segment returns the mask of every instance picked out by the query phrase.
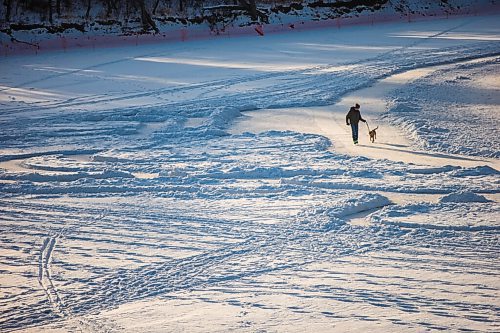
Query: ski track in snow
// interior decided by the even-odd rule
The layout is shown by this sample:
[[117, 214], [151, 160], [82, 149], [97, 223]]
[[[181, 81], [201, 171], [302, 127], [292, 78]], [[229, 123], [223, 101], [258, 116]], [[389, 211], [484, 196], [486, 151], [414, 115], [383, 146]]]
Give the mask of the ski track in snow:
[[47, 295], [48, 300], [54, 308], [56, 314], [61, 315], [61, 310], [59, 306], [61, 300], [53, 283], [51, 277], [51, 271], [50, 267], [52, 259], [51, 256], [54, 249], [56, 245], [56, 239], [58, 238], [52, 237], [46, 238], [42, 247], [40, 251], [39, 266], [39, 271], [38, 280], [40, 285]]
[[[0, 117], [2, 155], [0, 159], [0, 269], [2, 276], [0, 299], [0, 330], [9, 331], [32, 328], [63, 328], [68, 331], [123, 331], [117, 318], [106, 317], [106, 312], [129, 303], [158, 299], [166, 303], [187, 297], [193, 302], [231, 305], [251, 316], [261, 309], [276, 314], [267, 320], [256, 317], [229, 325], [228, 330], [276, 330], [305, 315], [324, 324], [350, 322], [387, 325], [392, 330], [496, 331], [500, 310], [498, 276], [499, 228], [498, 217], [499, 171], [489, 166], [428, 166], [339, 154], [329, 149], [332, 143], [324, 136], [286, 131], [228, 134], [228, 125], [244, 111], [266, 108], [302, 107], [330, 105], [348, 93], [370, 85], [377, 80], [412, 69], [500, 55], [500, 43], [491, 41], [439, 47], [430, 53], [425, 43], [469, 24], [467, 20], [429, 36], [365, 59], [310, 67], [305, 69], [241, 75], [183, 86], [117, 94], [106, 93], [3, 107]], [[118, 59], [12, 86], [17, 89], [107, 66], [126, 63], [129, 59]], [[148, 105], [87, 110], [93, 105], [134, 102], [147, 97], [158, 98]], [[360, 214], [368, 223], [358, 226], [349, 221]], [[274, 301], [267, 296], [286, 297], [286, 302]], [[309, 325], [298, 319], [296, 329]], [[430, 204], [430, 195], [441, 199]]]

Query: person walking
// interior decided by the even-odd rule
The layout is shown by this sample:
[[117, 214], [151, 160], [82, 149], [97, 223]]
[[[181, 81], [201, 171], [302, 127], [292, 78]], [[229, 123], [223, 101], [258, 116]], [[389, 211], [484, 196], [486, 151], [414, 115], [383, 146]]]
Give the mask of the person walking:
[[346, 116], [346, 124], [351, 126], [352, 134], [352, 136], [354, 144], [358, 144], [358, 137], [359, 129], [358, 125], [359, 121], [366, 122], [362, 117], [360, 113], [360, 105], [356, 103], [355, 106], [351, 107], [349, 111]]

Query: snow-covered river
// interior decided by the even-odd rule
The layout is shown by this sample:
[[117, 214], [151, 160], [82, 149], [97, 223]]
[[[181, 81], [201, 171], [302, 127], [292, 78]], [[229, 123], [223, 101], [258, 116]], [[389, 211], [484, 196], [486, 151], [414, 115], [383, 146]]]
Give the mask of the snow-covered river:
[[[0, 331], [219, 332], [445, 331], [497, 331], [500, 308], [499, 148], [500, 28], [496, 15], [273, 34], [260, 38], [244, 37], [166, 44], [13, 57], [1, 59], [0, 118]], [[353, 146], [344, 118], [349, 106], [358, 102], [370, 126], [379, 126], [376, 143], [370, 143], [363, 127], [360, 145]]]

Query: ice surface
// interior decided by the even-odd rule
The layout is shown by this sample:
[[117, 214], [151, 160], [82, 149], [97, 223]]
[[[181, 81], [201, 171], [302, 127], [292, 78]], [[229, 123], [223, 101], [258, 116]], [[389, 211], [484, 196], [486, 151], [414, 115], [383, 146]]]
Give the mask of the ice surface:
[[[497, 331], [500, 305], [499, 252], [498, 90], [499, 16], [490, 15], [406, 23], [389, 23], [277, 34], [119, 48], [57, 52], [3, 58], [0, 63], [0, 331], [214, 332], [395, 331]], [[378, 139], [371, 144], [363, 126], [359, 146], [353, 145], [344, 119], [348, 106], [358, 100], [370, 126], [379, 126]]]

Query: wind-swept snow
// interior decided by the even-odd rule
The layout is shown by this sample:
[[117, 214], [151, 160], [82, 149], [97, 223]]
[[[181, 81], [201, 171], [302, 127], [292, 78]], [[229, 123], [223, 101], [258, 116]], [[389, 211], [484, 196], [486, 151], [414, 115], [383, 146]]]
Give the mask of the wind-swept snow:
[[459, 154], [499, 158], [500, 139], [496, 134], [500, 125], [498, 114], [498, 106], [500, 102], [500, 87], [498, 57], [477, 61], [473, 61], [450, 67], [444, 67], [424, 79], [415, 81], [409, 86], [395, 92], [391, 108], [392, 122], [403, 126], [421, 147], [438, 151]]
[[[207, 332], [260, 331], [297, 332], [310, 331], [496, 331], [499, 319], [499, 201], [497, 73], [500, 51], [498, 15], [273, 34], [260, 38], [244, 37], [181, 43], [12, 57], [1, 59], [0, 118], [0, 330], [5, 331], [171, 331]], [[349, 105], [358, 100], [371, 127], [380, 126], [375, 144], [369, 142], [366, 128], [361, 127], [361, 146], [352, 146], [344, 117]]]

